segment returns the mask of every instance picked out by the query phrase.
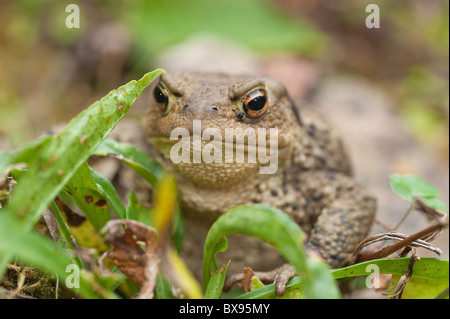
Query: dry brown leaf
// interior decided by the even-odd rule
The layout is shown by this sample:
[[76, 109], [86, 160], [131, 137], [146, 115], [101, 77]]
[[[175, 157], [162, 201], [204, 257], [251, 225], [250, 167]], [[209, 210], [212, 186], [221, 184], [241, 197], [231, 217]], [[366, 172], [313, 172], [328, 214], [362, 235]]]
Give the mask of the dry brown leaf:
[[161, 258], [160, 253], [159, 237], [157, 231], [153, 228], [145, 225], [133, 220], [112, 220], [105, 225], [103, 232], [108, 233], [105, 239], [106, 244], [107, 243], [114, 247], [105, 253], [107, 258], [111, 259], [121, 272], [136, 284], [142, 288], [137, 298], [152, 298], [153, 296]]
[[447, 215], [446, 213], [435, 209], [429, 206], [419, 197], [415, 197], [414, 200], [415, 208], [419, 211], [423, 213], [430, 221], [436, 221], [440, 223], [444, 222]]
[[244, 277], [238, 284], [239, 286], [243, 288], [245, 292], [248, 292], [250, 290], [252, 290], [252, 280], [255, 275], [255, 274], [251, 268], [249, 267], [244, 267], [243, 272]]

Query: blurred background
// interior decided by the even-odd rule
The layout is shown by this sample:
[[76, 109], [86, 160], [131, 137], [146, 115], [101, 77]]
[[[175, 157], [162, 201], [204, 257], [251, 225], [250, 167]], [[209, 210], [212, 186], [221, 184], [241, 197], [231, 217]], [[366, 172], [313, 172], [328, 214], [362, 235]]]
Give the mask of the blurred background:
[[[112, 1], [0, 0], [0, 143], [3, 149], [19, 147], [50, 127], [67, 121], [111, 90], [156, 68], [209, 70], [276, 76], [285, 83], [294, 99], [307, 101], [341, 130], [355, 166], [356, 178], [368, 187], [379, 199], [379, 220], [392, 226], [399, 222], [408, 205], [389, 191], [389, 175], [396, 173], [416, 174], [442, 191], [441, 199], [448, 205], [449, 181], [449, 81], [449, 3], [445, 0], [402, 0], [394, 1], [334, 0], [214, 0], [135, 0]], [[366, 28], [366, 6], [371, 3], [378, 4], [380, 15], [380, 28]], [[66, 19], [71, 13], [66, 11], [66, 5], [77, 4], [80, 10], [80, 28], [66, 28]], [[416, 214], [407, 220], [400, 230], [406, 232], [419, 231], [427, 222]], [[128, 116], [138, 118], [145, 112], [147, 101], [145, 96], [139, 99]], [[438, 243], [448, 259], [448, 229]]]

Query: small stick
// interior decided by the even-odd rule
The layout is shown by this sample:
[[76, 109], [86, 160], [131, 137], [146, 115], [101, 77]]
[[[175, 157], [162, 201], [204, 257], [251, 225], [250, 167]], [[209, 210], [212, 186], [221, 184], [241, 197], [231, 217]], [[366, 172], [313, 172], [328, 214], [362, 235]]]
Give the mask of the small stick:
[[411, 257], [409, 262], [407, 271], [399, 280], [392, 295], [390, 295], [391, 299], [400, 299], [402, 295], [404, 289], [407, 283], [413, 274], [413, 267], [416, 261], [420, 259], [414, 252]]
[[436, 232], [449, 224], [449, 219], [447, 218], [444, 223], [438, 223], [430, 226], [416, 233], [411, 235], [400, 241], [390, 246], [388, 246], [376, 252], [371, 253], [359, 254], [355, 261], [359, 262], [367, 261], [369, 260], [383, 258], [395, 252], [404, 247], [410, 245], [414, 241], [420, 239]]

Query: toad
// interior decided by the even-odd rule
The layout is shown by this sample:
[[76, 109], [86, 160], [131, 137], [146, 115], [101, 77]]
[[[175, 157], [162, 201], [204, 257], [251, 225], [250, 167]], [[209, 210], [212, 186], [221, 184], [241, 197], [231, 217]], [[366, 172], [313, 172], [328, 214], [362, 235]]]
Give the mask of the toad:
[[[185, 233], [181, 256], [197, 277], [201, 278], [203, 245], [208, 231], [214, 221], [231, 207], [258, 203], [272, 206], [287, 214], [302, 228], [308, 239], [308, 247], [317, 252], [332, 267], [342, 267], [355, 247], [369, 232], [376, 210], [376, 200], [353, 179], [351, 165], [343, 144], [336, 131], [309, 108], [301, 108], [295, 105], [281, 82], [271, 78], [262, 78], [253, 76], [187, 72], [180, 71], [163, 74], [153, 90], [153, 97], [143, 122], [143, 131], [131, 125], [130, 130], [138, 131], [139, 139], [148, 141], [148, 152], [175, 176], [181, 195], [185, 226]], [[230, 259], [229, 273], [241, 271], [246, 266], [259, 271], [269, 271], [281, 265], [284, 261], [272, 247], [258, 239], [238, 234], [228, 237], [229, 245], [227, 251], [218, 255], [218, 260], [223, 263]], [[269, 166], [256, 153], [263, 150], [261, 154], [269, 155], [272, 146], [276, 146], [276, 169], [262, 174], [261, 168]], [[180, 137], [187, 137], [185, 143], [180, 146]], [[196, 151], [210, 156], [197, 156]], [[236, 152], [226, 153], [227, 148]], [[243, 156], [238, 158], [238, 149]], [[185, 151], [184, 158], [178, 156]], [[226, 133], [234, 134], [231, 138]]]

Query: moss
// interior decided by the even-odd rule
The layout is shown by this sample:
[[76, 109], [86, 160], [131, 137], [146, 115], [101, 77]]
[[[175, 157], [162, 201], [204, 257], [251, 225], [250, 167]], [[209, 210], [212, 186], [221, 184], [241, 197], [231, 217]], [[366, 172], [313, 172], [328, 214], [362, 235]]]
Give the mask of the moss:
[[[57, 297], [56, 293], [57, 281], [55, 277], [38, 269], [24, 265], [10, 264], [0, 284], [0, 287], [4, 289], [3, 293], [6, 294], [5, 298], [13, 298], [19, 295], [23, 298], [25, 297], [29, 297], [41, 299], [54, 299]], [[70, 298], [72, 293], [60, 285], [59, 284], [58, 293], [58, 298]]]

